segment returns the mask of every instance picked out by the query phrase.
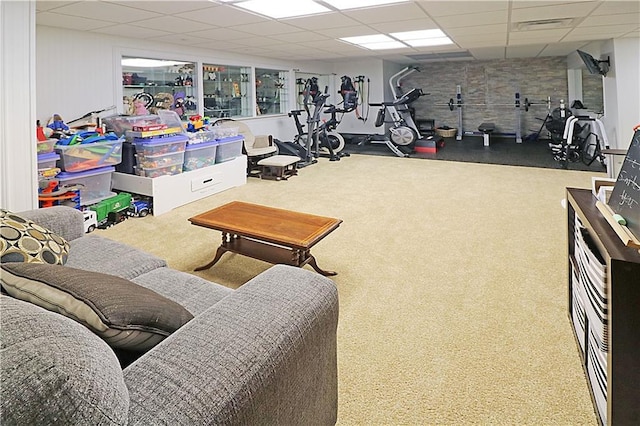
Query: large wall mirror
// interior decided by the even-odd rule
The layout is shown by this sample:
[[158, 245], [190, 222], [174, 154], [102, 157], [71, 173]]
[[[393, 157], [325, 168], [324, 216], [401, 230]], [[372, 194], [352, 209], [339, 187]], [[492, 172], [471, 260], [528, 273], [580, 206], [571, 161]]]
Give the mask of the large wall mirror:
[[213, 117], [249, 117], [253, 116], [250, 85], [251, 68], [249, 67], [214, 64], [203, 64], [203, 94], [204, 112], [206, 116]]
[[569, 107], [573, 105], [575, 100], [579, 100], [583, 105], [585, 110], [596, 115], [604, 115], [604, 109], [603, 82], [603, 77], [598, 74], [592, 74], [587, 70], [583, 68], [574, 68], [568, 70]]
[[255, 74], [256, 96], [256, 115], [281, 114], [287, 112], [288, 107], [287, 96], [288, 78], [289, 72], [284, 70], [261, 68], [255, 68]]
[[159, 110], [171, 110], [176, 112], [182, 119], [186, 119], [190, 116], [198, 114], [196, 83], [195, 74], [196, 64], [192, 62], [165, 60], [149, 58], [124, 56], [121, 61], [122, 71], [123, 99], [123, 113], [129, 115], [138, 115], [155, 114]]
[[[327, 86], [331, 90], [331, 75], [327, 74], [317, 74], [306, 72], [302, 72], [296, 71], [295, 73], [296, 109], [304, 109], [305, 87], [311, 79], [317, 86], [319, 91], [323, 92]], [[308, 100], [309, 103], [312, 100]]]

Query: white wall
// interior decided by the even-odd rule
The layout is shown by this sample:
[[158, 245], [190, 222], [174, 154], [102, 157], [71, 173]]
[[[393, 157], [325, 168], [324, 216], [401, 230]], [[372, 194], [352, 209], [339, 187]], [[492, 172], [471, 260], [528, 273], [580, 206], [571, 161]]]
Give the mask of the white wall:
[[[616, 114], [612, 116], [617, 118], [616, 141], [616, 147], [628, 149], [633, 135], [633, 127], [640, 124], [640, 38], [626, 38], [624, 39], [618, 39], [613, 41], [614, 51], [612, 58], [614, 68], [612, 76], [616, 83], [617, 103], [618, 108]], [[608, 73], [605, 82], [609, 77]]]
[[11, 2], [1, 1], [0, 6], [0, 179], [0, 206], [16, 212], [37, 207], [37, 181], [35, 115], [36, 94], [34, 88], [36, 83], [35, 72], [35, 2]]
[[[219, 63], [231, 65], [276, 68], [288, 70], [300, 67], [300, 63], [291, 63], [264, 58], [252, 57], [207, 49], [174, 45], [147, 40], [137, 40], [49, 27], [37, 26], [37, 71], [38, 95], [37, 116], [44, 123], [56, 112], [68, 121], [80, 117], [90, 111], [99, 110], [115, 105], [120, 109], [122, 96], [120, 59], [122, 55], [135, 55], [207, 63]], [[296, 131], [292, 119], [283, 114], [276, 116], [268, 116], [247, 120], [254, 132], [266, 132], [270, 129], [275, 137], [285, 140], [291, 140]], [[318, 62], [304, 64], [305, 68], [320, 73], [327, 72], [328, 65]], [[295, 103], [293, 72], [289, 81], [291, 104]]]

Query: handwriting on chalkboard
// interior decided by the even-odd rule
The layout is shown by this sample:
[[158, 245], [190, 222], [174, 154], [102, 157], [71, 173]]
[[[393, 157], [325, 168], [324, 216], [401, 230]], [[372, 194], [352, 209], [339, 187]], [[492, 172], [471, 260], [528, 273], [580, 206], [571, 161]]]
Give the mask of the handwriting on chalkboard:
[[623, 217], [627, 223], [627, 227], [637, 239], [640, 235], [640, 129], [636, 129], [620, 171], [610, 198], [608, 203], [612, 210]]

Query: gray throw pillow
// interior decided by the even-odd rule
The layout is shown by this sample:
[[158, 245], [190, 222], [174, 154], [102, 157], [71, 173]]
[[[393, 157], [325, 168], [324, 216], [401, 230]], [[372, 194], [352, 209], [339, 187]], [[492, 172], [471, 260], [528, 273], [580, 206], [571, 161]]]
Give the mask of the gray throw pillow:
[[148, 350], [193, 318], [192, 314], [179, 304], [168, 299], [151, 290], [119, 277], [57, 265], [30, 263], [6, 263], [1, 265], [2, 271], [0, 282], [7, 293], [16, 298], [30, 302], [49, 310], [62, 314], [83, 324], [100, 336], [112, 347], [141, 352]]

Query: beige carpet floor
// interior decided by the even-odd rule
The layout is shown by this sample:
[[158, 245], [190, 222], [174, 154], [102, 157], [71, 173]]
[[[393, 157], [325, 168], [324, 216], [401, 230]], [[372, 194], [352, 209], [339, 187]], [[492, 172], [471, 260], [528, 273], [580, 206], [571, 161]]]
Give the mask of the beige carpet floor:
[[[321, 267], [339, 272], [334, 279], [340, 294], [340, 319], [338, 333], [339, 381], [339, 425], [453, 425], [470, 424], [513, 425], [593, 425], [597, 423], [567, 315], [566, 211], [561, 205], [566, 186], [589, 187], [592, 173], [573, 171], [358, 155], [331, 164], [323, 158], [318, 164], [302, 169], [299, 176], [280, 182], [252, 179], [245, 185], [187, 205], [160, 216], [130, 219], [99, 234], [136, 246], [167, 259], [171, 267], [188, 272], [211, 259], [220, 240], [220, 233], [190, 225], [187, 218], [235, 199], [340, 218], [345, 222], [312, 250]], [[196, 274], [209, 280], [236, 288], [270, 266], [266, 263], [227, 253], [214, 268]]]

